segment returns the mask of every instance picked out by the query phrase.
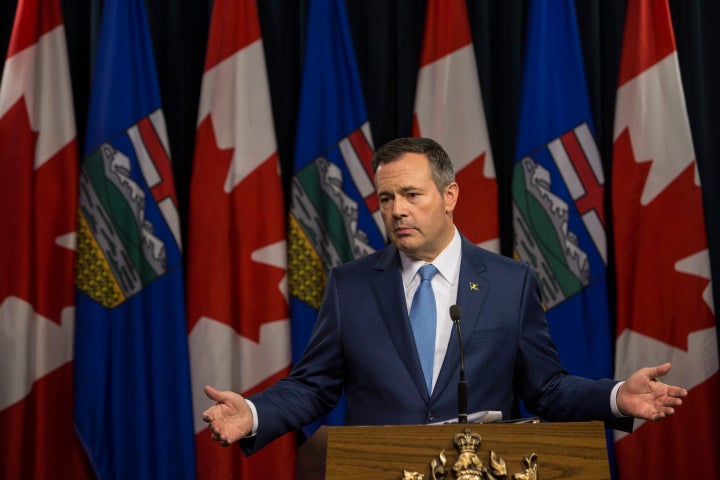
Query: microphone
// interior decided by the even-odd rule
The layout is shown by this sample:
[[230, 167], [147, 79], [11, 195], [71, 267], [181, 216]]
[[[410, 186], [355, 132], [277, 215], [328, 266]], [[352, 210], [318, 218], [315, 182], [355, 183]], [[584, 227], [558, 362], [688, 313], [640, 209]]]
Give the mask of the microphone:
[[465, 378], [464, 353], [462, 337], [460, 325], [461, 313], [461, 308], [457, 305], [452, 305], [449, 310], [451, 319], [455, 325], [458, 337], [460, 357], [460, 365], [458, 389], [458, 423], [467, 423], [468, 412], [467, 409], [467, 383]]

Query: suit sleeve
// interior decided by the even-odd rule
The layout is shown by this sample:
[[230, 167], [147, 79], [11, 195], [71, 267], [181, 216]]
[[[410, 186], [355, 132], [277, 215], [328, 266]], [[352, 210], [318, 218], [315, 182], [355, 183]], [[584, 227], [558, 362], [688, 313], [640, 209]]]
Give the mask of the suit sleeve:
[[287, 432], [299, 429], [323, 416], [335, 407], [341, 395], [345, 374], [344, 360], [338, 325], [339, 308], [335, 274], [331, 271], [325, 294], [312, 335], [300, 361], [294, 366], [288, 378], [282, 379], [276, 384], [249, 398], [254, 404], [258, 413], [258, 431], [256, 436], [241, 440], [240, 444], [246, 455], [253, 453]]
[[610, 396], [616, 381], [608, 379], [593, 380], [568, 374], [560, 361], [559, 356], [549, 331], [541, 301], [541, 293], [531, 269], [527, 266], [520, 304], [519, 353], [515, 375], [516, 381], [515, 390], [519, 392], [528, 410], [534, 414], [551, 421], [573, 421], [600, 420], [605, 422], [607, 427], [628, 431], [632, 429], [632, 418], [615, 418], [610, 406]]

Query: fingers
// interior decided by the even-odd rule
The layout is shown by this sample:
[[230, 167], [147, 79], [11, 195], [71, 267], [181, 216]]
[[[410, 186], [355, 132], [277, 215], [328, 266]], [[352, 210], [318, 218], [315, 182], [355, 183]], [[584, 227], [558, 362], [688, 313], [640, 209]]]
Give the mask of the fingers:
[[658, 422], [663, 419], [667, 416], [672, 414], [675, 412], [671, 412], [667, 414], [664, 412], [657, 412], [657, 413], [650, 417], [649, 421], [650, 420], [654, 422]]
[[[204, 386], [204, 391], [207, 397], [212, 400], [219, 404], [223, 398], [223, 392], [219, 391], [208, 385]], [[213, 406], [204, 411], [202, 417], [204, 422], [209, 423], [213, 420], [215, 416], [214, 414], [215, 406]]]
[[209, 410], [204, 411], [202, 415], [202, 420], [207, 423], [211, 423], [213, 421], [213, 417], [211, 415], [211, 409], [207, 409]]
[[686, 398], [688, 395], [688, 391], [685, 389], [681, 387], [675, 386], [669, 386], [668, 388], [667, 395], [671, 397], [679, 399], [682, 398]]
[[654, 379], [654, 378], [661, 377], [665, 375], [670, 371], [671, 367], [670, 361], [665, 363], [654, 367], [648, 367], [647, 372], [648, 376]]
[[204, 386], [204, 391], [207, 397], [214, 401], [219, 401], [221, 400], [223, 396], [221, 391], [217, 390], [212, 387], [208, 385]]
[[688, 394], [684, 389], [677, 387], [672, 387], [677, 390], [678, 395], [672, 395], [669, 388], [668, 391], [668, 395], [658, 398], [656, 402], [657, 406], [657, 410], [648, 416], [651, 421], [658, 421], [675, 414], [675, 408], [682, 406], [683, 402], [679, 394]]
[[227, 438], [223, 437], [223, 435], [214, 429], [212, 423], [211, 425], [210, 423], [209, 428], [211, 432], [211, 439], [216, 442], [220, 443], [222, 447], [226, 447], [230, 445], [230, 443]]
[[239, 440], [249, 433], [252, 428], [252, 413], [244, 398], [240, 395], [231, 391], [220, 391], [206, 384], [204, 391], [208, 398], [216, 403], [202, 413], [202, 420], [208, 424], [212, 440], [221, 444], [221, 446], [226, 447]]
[[204, 422], [209, 423], [214, 422], [212, 421], [218, 420], [219, 417], [223, 416], [223, 412], [220, 409], [219, 403], [212, 406], [205, 410], [202, 414], [202, 418]]
[[[668, 405], [661, 407], [661, 409], [650, 416], [650, 420], [655, 421], [659, 421], [674, 414], [676, 410], [671, 406]], [[680, 406], [679, 404], [675, 406]]]
[[207, 423], [210, 423], [217, 419], [217, 416], [216, 411], [217, 407], [216, 406], [212, 406], [203, 412], [202, 417], [203, 421]]
[[[208, 385], [204, 386], [204, 391], [207, 397], [219, 404], [225, 397], [224, 392], [219, 391]], [[203, 412], [202, 417], [203, 421], [207, 423], [212, 422], [215, 418], [215, 406], [212, 406]]]

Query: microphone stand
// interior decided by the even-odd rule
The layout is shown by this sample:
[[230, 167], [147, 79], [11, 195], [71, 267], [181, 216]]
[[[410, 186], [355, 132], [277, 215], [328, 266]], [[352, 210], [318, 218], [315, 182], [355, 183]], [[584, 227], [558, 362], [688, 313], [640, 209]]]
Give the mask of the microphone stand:
[[467, 382], [465, 378], [464, 355], [464, 351], [460, 324], [461, 312], [459, 306], [453, 304], [450, 308], [450, 315], [452, 320], [455, 325], [458, 337], [460, 356], [460, 364], [458, 390], [458, 423], [467, 423], [468, 419], [467, 402]]

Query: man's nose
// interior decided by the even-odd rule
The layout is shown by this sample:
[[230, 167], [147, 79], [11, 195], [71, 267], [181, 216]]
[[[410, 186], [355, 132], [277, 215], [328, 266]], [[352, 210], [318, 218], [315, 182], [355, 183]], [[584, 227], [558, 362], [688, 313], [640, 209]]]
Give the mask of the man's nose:
[[401, 196], [397, 196], [393, 202], [392, 213], [393, 217], [400, 217], [407, 216], [407, 207], [408, 205], [406, 200]]

